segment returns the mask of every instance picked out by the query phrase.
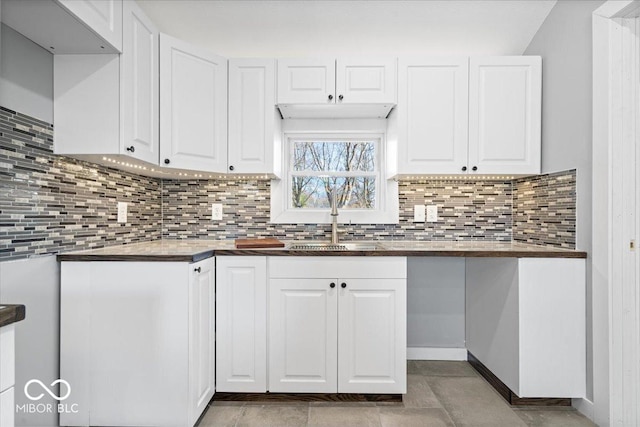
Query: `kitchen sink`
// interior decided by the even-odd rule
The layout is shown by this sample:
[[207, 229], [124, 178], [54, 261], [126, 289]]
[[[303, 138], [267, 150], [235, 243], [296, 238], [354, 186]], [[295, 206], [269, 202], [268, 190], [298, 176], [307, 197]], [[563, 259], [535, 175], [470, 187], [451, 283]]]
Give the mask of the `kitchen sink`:
[[367, 242], [347, 243], [341, 243], [335, 244], [323, 242], [301, 242], [299, 243], [294, 243], [289, 246], [289, 250], [328, 251], [371, 251], [385, 249], [382, 245], [378, 243]]

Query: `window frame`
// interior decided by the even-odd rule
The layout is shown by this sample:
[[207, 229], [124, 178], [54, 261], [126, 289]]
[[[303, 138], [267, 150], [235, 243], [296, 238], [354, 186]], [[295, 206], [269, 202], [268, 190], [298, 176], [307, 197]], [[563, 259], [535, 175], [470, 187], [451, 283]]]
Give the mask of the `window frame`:
[[308, 171], [316, 173], [295, 172], [296, 175], [313, 176], [323, 175], [346, 176], [376, 176], [376, 192], [375, 209], [339, 208], [338, 223], [371, 224], [397, 224], [399, 220], [397, 181], [387, 178], [387, 148], [386, 133], [384, 129], [376, 128], [372, 130], [342, 130], [330, 129], [331, 124], [327, 123], [319, 129], [307, 130], [296, 129], [294, 125], [291, 129], [283, 131], [282, 144], [282, 179], [272, 181], [271, 190], [271, 222], [283, 224], [331, 224], [330, 208], [296, 208], [292, 207], [291, 192], [292, 182], [294, 174], [293, 167], [293, 152], [295, 142], [326, 141], [365, 142], [373, 141], [375, 145], [374, 172], [355, 171], [347, 172], [323, 172]]

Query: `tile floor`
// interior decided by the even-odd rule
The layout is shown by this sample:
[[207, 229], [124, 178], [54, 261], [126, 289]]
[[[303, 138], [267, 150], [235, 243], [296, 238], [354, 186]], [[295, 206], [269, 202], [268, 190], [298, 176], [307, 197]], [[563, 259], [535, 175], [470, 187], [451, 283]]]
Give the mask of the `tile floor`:
[[565, 427], [594, 426], [587, 418], [571, 408], [511, 408], [495, 390], [466, 362], [422, 361], [408, 361], [408, 389], [402, 404], [348, 403], [307, 403], [213, 402], [199, 423], [199, 427], [256, 426], [264, 427], [311, 426], [354, 427], [364, 426], [391, 427], [417, 426], [421, 427], [452, 426], [522, 427], [531, 426]]

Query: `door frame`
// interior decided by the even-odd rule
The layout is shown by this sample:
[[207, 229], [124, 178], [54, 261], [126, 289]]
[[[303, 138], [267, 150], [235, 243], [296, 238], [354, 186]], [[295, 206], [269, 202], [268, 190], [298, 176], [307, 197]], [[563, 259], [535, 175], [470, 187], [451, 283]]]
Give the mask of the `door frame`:
[[593, 404], [575, 405], [600, 426], [640, 426], [640, 409], [637, 404], [640, 397], [640, 252], [637, 248], [640, 210], [640, 173], [635, 172], [640, 165], [640, 95], [640, 0], [609, 0], [593, 13], [593, 242], [592, 258], [593, 314]]

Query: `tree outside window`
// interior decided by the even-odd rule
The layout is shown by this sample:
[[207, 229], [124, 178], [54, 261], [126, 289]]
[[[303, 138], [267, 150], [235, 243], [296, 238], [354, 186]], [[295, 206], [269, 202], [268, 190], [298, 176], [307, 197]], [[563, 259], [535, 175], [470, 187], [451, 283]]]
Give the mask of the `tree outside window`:
[[335, 140], [309, 140], [298, 139], [292, 140], [291, 171], [291, 207], [301, 209], [319, 209], [330, 208], [330, 194], [333, 190], [337, 190], [337, 202], [339, 208], [353, 209], [376, 209], [376, 191], [379, 174], [377, 169], [376, 148], [380, 141], [374, 140], [345, 139]]

